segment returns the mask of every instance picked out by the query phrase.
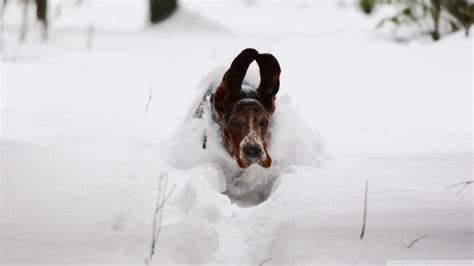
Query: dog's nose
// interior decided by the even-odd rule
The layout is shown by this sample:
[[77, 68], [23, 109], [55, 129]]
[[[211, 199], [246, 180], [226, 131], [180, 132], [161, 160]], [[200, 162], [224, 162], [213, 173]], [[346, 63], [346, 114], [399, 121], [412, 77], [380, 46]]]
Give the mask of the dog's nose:
[[243, 150], [244, 154], [249, 158], [256, 159], [254, 158], [259, 158], [262, 152], [259, 146], [255, 145], [246, 145]]

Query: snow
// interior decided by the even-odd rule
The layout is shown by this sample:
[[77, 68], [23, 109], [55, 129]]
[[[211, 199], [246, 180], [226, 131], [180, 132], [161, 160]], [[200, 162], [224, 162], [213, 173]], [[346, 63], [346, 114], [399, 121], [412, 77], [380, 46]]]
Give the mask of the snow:
[[[304, 264], [323, 265], [370, 264], [385, 265], [387, 260], [422, 259], [456, 260], [473, 258], [473, 191], [471, 185], [457, 196], [458, 188], [446, 189], [448, 185], [472, 179], [472, 37], [466, 39], [461, 32], [435, 43], [419, 41], [404, 44], [391, 42], [374, 30], [375, 18], [367, 18], [350, 5], [303, 2], [295, 4], [260, 2], [250, 5], [233, 1], [224, 3], [184, 1], [174, 17], [152, 28], [144, 27], [145, 2], [86, 2], [81, 6], [53, 0], [51, 10], [62, 10], [52, 22], [49, 42], [39, 41], [39, 29], [31, 25], [27, 41], [18, 46], [18, 31], [21, 8], [16, 2], [6, 7], [2, 50], [1, 153], [1, 265], [29, 264], [143, 264], [148, 250], [160, 176], [165, 173], [168, 179], [161, 231], [151, 264]], [[268, 149], [274, 164], [267, 170], [254, 165], [242, 174], [220, 144], [216, 131], [207, 113], [201, 120], [191, 118], [210, 83], [218, 81], [226, 67], [240, 51], [248, 47], [275, 54], [282, 67], [280, 92], [277, 96], [277, 109], [271, 121], [272, 140]], [[364, 186], [368, 179], [368, 214], [365, 238], [359, 239], [362, 222]], [[94, 29], [92, 51], [86, 48], [90, 26]], [[201, 149], [203, 131], [208, 134], [208, 149]], [[409, 242], [423, 235], [429, 235], [408, 249]], [[253, 64], [247, 79], [254, 79], [257, 66]], [[151, 90], [152, 96], [148, 111], [144, 112]]]

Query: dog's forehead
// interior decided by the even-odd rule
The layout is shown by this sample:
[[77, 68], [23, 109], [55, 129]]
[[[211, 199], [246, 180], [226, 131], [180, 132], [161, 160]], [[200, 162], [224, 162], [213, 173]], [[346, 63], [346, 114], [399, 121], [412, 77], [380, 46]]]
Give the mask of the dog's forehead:
[[232, 115], [246, 115], [244, 114], [250, 115], [265, 114], [265, 110], [262, 104], [258, 101], [254, 99], [241, 99], [235, 106], [231, 114]]

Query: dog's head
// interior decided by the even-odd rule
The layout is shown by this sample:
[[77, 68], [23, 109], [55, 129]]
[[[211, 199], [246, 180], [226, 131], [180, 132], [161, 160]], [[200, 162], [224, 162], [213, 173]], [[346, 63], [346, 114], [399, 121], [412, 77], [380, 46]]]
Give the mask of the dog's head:
[[[266, 168], [270, 167], [272, 160], [267, 151], [267, 144], [268, 130], [271, 116], [275, 109], [275, 96], [279, 89], [279, 78], [281, 70], [277, 60], [272, 54], [260, 54], [254, 49], [249, 48], [242, 51], [234, 60], [229, 69], [225, 74], [221, 83], [217, 89], [213, 97], [213, 103], [216, 120], [221, 127], [226, 148], [241, 168], [246, 168], [252, 164], [257, 163], [261, 166]], [[249, 66], [255, 59], [260, 69], [261, 82], [256, 90], [242, 89], [243, 81]]]

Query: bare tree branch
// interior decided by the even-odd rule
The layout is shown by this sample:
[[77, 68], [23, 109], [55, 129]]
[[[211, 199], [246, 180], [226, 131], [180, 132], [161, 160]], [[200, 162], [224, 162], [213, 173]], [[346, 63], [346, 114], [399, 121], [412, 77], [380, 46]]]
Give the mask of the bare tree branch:
[[414, 240], [410, 242], [406, 248], [408, 248], [408, 249], [412, 247], [415, 243], [422, 239], [429, 237], [429, 235], [427, 234], [425, 235], [424, 235], [415, 239]]
[[459, 194], [469, 185], [473, 183], [474, 183], [474, 180], [469, 180], [467, 181], [459, 182], [452, 185], [446, 187], [446, 189], [448, 189], [453, 188], [458, 186], [462, 186], [460, 190], [457, 193], [457, 195], [461, 195]]
[[368, 180], [366, 180], [365, 185], [365, 189], [364, 206], [363, 223], [361, 231], [360, 239], [363, 239], [365, 232], [366, 223], [367, 211], [367, 203], [368, 185]]

